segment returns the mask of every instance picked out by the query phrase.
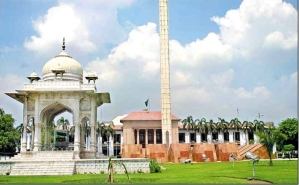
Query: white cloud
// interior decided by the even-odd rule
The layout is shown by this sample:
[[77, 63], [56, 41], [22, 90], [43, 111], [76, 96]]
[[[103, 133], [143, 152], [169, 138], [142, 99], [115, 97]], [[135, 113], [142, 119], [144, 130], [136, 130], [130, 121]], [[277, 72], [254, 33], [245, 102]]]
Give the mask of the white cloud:
[[88, 28], [86, 26], [83, 20], [78, 15], [77, 11], [73, 5], [61, 3], [59, 6], [53, 7], [49, 9], [46, 15], [33, 22], [34, 28], [40, 36], [32, 36], [27, 40], [25, 41], [24, 46], [28, 49], [33, 50], [44, 53], [47, 52], [61, 43], [63, 37], [66, 37], [67, 44], [69, 44], [75, 47], [84, 52], [92, 51], [96, 51], [96, 45], [90, 41]]
[[16, 125], [18, 125], [23, 122], [22, 118], [22, 114], [15, 114], [16, 112], [20, 112], [20, 113], [24, 112], [22, 110], [23, 107], [21, 103], [11, 98], [4, 93], [16, 93], [15, 89], [16, 90], [20, 90], [23, 89], [23, 85], [26, 83], [28, 83], [28, 81], [25, 81], [23, 77], [16, 75], [7, 75], [5, 76], [0, 76], [0, 82], [1, 86], [0, 91], [0, 104], [1, 108], [3, 108], [6, 113], [14, 115], [13, 116], [13, 117], [15, 120]]
[[172, 40], [170, 42], [170, 57], [172, 62], [182, 64], [180, 65], [203, 66], [216, 65], [219, 63], [227, 63], [231, 62], [232, 58], [232, 52], [230, 46], [222, 43], [218, 34], [213, 33], [209, 33], [202, 41], [198, 39], [195, 41], [185, 45], [183, 48], [178, 41]]
[[290, 4], [285, 3], [280, 0], [244, 0], [238, 9], [228, 11], [224, 17], [212, 17], [211, 20], [217, 23], [220, 28], [220, 36], [222, 41], [234, 48], [234, 54], [248, 59], [252, 59], [256, 56], [262, 56], [263, 46], [268, 47], [273, 44], [281, 47], [286, 50], [295, 48], [297, 44], [297, 28], [295, 22], [297, 22], [297, 10]]
[[297, 46], [297, 35], [295, 34], [286, 39], [285, 39], [283, 34], [280, 32], [274, 31], [276, 32], [272, 32], [266, 36], [264, 42], [263, 46], [267, 48], [276, 48], [289, 49], [293, 48]]
[[87, 52], [93, 52], [102, 48], [105, 44], [110, 43], [114, 44], [124, 39], [125, 35], [125, 30], [119, 24], [117, 18], [117, 8], [124, 8], [130, 6], [133, 0], [128, 0], [122, 1], [118, 0], [113, 2], [105, 0], [101, 1], [87, 0], [89, 1], [62, 1], [56, 6], [49, 9], [46, 14], [33, 21], [33, 26], [38, 35], [33, 35], [24, 42], [24, 47], [42, 54], [46, 54], [50, 51], [57, 51], [57, 46], [61, 45], [63, 37], [66, 37], [66, 47], [71, 46], [74, 51]]

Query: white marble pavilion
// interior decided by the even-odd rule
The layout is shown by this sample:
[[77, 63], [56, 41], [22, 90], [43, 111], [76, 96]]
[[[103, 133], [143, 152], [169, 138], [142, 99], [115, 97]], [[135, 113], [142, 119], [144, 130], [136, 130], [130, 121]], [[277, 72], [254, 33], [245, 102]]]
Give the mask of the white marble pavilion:
[[[88, 121], [90, 128], [90, 145], [88, 155], [92, 157], [95, 156], [96, 150], [96, 135], [97, 107], [101, 106], [104, 103], [110, 103], [110, 94], [107, 92], [101, 93], [97, 92], [95, 82], [98, 78], [95, 74], [90, 73], [85, 77], [88, 81], [88, 83], [83, 83], [83, 72], [82, 65], [66, 53], [64, 39], [61, 53], [50, 60], [45, 64], [42, 70], [42, 79], [34, 72], [28, 77], [30, 83], [24, 85], [24, 90], [16, 90], [16, 93], [5, 93], [10, 97], [20, 102], [24, 105], [23, 112], [23, 125], [26, 129], [30, 122], [32, 125], [31, 138], [33, 142], [33, 151], [39, 151], [52, 148], [50, 132], [51, 124], [56, 116], [66, 111], [73, 115], [73, 123], [75, 127], [74, 144], [74, 152], [75, 158], [80, 158], [80, 156], [85, 156], [84, 152], [85, 142], [85, 125]], [[26, 152], [28, 143], [27, 130], [23, 128], [23, 134], [21, 153]], [[45, 140], [42, 147], [41, 130], [45, 129]]]

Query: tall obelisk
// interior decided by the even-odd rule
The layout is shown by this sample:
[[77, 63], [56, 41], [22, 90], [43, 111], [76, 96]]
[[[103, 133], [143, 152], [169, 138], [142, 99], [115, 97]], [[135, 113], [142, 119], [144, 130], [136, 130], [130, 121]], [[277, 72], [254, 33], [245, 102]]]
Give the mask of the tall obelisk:
[[169, 52], [169, 48], [168, 17], [168, 0], [159, 0], [159, 14], [160, 36], [160, 59], [161, 81], [161, 98], [162, 130], [162, 143], [167, 145], [167, 149], [172, 142], [172, 135], [171, 112], [171, 104], [170, 81], [170, 71]]

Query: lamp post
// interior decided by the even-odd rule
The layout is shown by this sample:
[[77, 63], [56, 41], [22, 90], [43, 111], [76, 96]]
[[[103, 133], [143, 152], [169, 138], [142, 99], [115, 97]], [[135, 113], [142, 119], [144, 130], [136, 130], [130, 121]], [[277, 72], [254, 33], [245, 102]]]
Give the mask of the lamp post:
[[231, 153], [230, 156], [232, 158], [233, 162], [233, 169], [234, 167], [234, 163], [237, 158], [237, 156], [233, 153]]
[[252, 155], [254, 154], [250, 152], [246, 152], [245, 157], [247, 159], [251, 159], [253, 164], [252, 165], [253, 175], [252, 179], [255, 179], [255, 171], [254, 164], [259, 162], [259, 157], [254, 155]]

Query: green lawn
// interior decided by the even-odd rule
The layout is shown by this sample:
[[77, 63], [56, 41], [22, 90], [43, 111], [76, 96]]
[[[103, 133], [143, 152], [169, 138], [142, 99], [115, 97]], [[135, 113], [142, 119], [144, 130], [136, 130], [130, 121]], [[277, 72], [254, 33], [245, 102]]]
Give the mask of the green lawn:
[[[162, 173], [148, 174], [138, 173], [134, 174], [130, 174], [130, 179], [129, 181], [124, 174], [115, 174], [115, 183], [120, 184], [120, 183], [133, 184], [144, 184], [148, 183], [157, 184], [165, 183], [194, 184], [208, 184], [206, 183], [215, 184], [251, 184], [251, 181], [246, 180], [248, 177], [252, 177], [252, 163], [246, 161], [241, 162], [236, 162], [234, 169], [232, 163], [228, 162], [201, 163], [191, 164], [163, 164], [161, 165], [167, 169], [162, 171]], [[256, 179], [276, 184], [298, 184], [298, 161], [293, 161], [284, 160], [280, 161], [274, 161], [274, 166], [268, 166], [269, 161], [261, 161], [255, 165], [256, 175]], [[107, 184], [107, 174], [76, 174], [78, 175], [66, 176], [5, 176], [7, 175], [0, 176], [0, 183], [12, 183], [19, 184], [24, 183], [28, 184], [39, 183], [49, 183], [53, 184], [57, 183], [72, 184]]]

